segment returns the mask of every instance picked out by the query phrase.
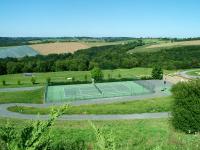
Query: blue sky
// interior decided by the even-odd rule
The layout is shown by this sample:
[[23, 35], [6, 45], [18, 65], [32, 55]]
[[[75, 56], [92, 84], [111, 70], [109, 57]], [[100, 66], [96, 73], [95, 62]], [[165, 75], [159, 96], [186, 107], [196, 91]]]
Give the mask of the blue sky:
[[20, 37], [25, 36], [92, 36], [98, 37], [105, 36], [118, 36], [141, 37], [195, 37], [200, 36], [200, 0], [0, 0], [0, 36], [16, 36]]

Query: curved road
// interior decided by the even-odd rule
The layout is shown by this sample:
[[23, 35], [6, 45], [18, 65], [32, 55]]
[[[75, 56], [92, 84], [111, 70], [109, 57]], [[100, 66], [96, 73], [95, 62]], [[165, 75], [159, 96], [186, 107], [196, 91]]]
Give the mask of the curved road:
[[186, 73], [193, 71], [198, 70], [200, 69], [194, 69], [190, 70], [184, 71], [178, 73], [178, 75], [179, 75], [185, 78], [192, 79], [199, 79], [200, 77], [200, 76], [195, 76], [189, 75]]
[[[136, 119], [143, 119], [162, 118], [166, 118], [170, 117], [170, 113], [168, 112], [163, 112], [159, 113], [152, 113], [132, 114], [123, 114], [103, 115], [64, 115], [59, 118], [59, 120], [117, 120]], [[11, 112], [7, 110], [8, 107], [17, 106], [36, 107], [43, 108], [48, 107], [54, 105], [55, 106], [63, 105], [63, 103], [57, 103], [51, 104], [53, 103], [41, 104], [22, 104], [12, 103], [10, 104], [1, 104], [0, 107], [0, 117], [13, 118], [25, 119], [40, 120], [45, 120], [49, 118], [49, 115], [36, 115], [22, 114], [14, 112]], [[152, 98], [164, 96], [168, 96], [168, 94], [161, 92], [160, 89], [153, 94], [144, 95], [140, 96], [129, 97], [117, 98], [108, 99], [90, 100], [85, 100], [73, 102], [70, 103], [70, 105], [82, 105], [91, 104], [106, 103], [117, 102], [138, 100], [142, 100], [145, 98]], [[158, 82], [162, 82], [164, 81], [160, 81]], [[19, 89], [14, 89], [17, 90]]]

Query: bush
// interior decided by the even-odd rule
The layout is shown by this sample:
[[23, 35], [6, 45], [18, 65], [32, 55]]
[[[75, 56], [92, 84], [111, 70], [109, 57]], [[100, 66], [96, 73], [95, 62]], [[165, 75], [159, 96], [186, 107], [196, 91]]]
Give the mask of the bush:
[[159, 66], [155, 66], [152, 71], [152, 78], [155, 79], [159, 79], [159, 80], [163, 79], [163, 69]]
[[102, 81], [103, 79], [103, 73], [100, 68], [96, 67], [92, 69], [91, 72], [91, 77], [96, 81]]
[[118, 78], [120, 79], [121, 78], [121, 74], [118, 74]]
[[18, 85], [21, 85], [21, 81], [19, 79], [17, 82]]
[[4, 80], [2, 80], [2, 85], [5, 86], [6, 85], [6, 81]]
[[85, 81], [89, 80], [88, 79], [87, 73], [84, 77]]
[[200, 132], [200, 80], [196, 80], [185, 83], [179, 83], [174, 86], [173, 85], [172, 92], [175, 99], [172, 108], [172, 123], [175, 128], [179, 130], [183, 131], [187, 133], [191, 133]]
[[75, 82], [75, 77], [72, 77], [72, 82]]
[[36, 82], [35, 78], [32, 77], [31, 79], [31, 83], [34, 85]]
[[50, 83], [51, 82], [51, 78], [49, 76], [46, 80], [47, 83]]

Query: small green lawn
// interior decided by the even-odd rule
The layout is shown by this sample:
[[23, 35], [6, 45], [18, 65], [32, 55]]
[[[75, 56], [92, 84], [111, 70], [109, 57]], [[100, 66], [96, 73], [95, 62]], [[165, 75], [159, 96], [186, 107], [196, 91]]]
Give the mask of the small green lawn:
[[[147, 119], [145, 120], [138, 120], [104, 121], [92, 121], [94, 125], [102, 131], [102, 136], [109, 137], [110, 132], [114, 142], [117, 150], [186, 150], [184, 149], [193, 150], [199, 150], [200, 143], [199, 142], [200, 138], [200, 134], [194, 135], [188, 135], [177, 131], [173, 129], [169, 120], [167, 119]], [[51, 145], [55, 145], [54, 149], [58, 149], [59, 145], [61, 145], [63, 141], [67, 141], [69, 143], [73, 143], [76, 141], [84, 141], [89, 149], [94, 145], [96, 137], [93, 129], [88, 121], [57, 121], [53, 127], [50, 134], [51, 139]], [[19, 130], [26, 125], [33, 122], [18, 119], [14, 119], [0, 118], [0, 126], [4, 126], [8, 121]], [[58, 144], [56, 148], [56, 143]]]
[[189, 72], [186, 73], [189, 75], [196, 76], [200, 76], [200, 69], [197, 69], [193, 70]]
[[[90, 105], [74, 106], [70, 106], [70, 108], [64, 113], [67, 114], [128, 114], [139, 113], [166, 112], [171, 110], [171, 103], [173, 100], [173, 98], [171, 97], [163, 97], [161, 98], [155, 98], [151, 99], [139, 100], [128, 102], [117, 103], [107, 104]], [[8, 107], [9, 112], [10, 111], [17, 112], [25, 114], [49, 114], [52, 109], [53, 108], [40, 108], [28, 107], [18, 106]]]
[[0, 92], [0, 103], [42, 103], [43, 101], [44, 92], [44, 88], [39, 89], [30, 91], [25, 91], [9, 92]]
[[[62, 72], [57, 72], [37, 73], [33, 73], [35, 79], [37, 84], [33, 86], [35, 86], [39, 85], [43, 85], [46, 83], [46, 79], [49, 77], [50, 77], [52, 82], [66, 82], [68, 77], [73, 77], [76, 79], [74, 80], [84, 81], [85, 79], [85, 75], [87, 75], [87, 79], [90, 80], [90, 71], [64, 71]], [[152, 69], [150, 68], [133, 68], [131, 69], [122, 69], [108, 70], [104, 70], [104, 78], [107, 79], [108, 79], [108, 75], [109, 73], [112, 78], [119, 78], [119, 73], [121, 76], [121, 78], [130, 78], [146, 76], [150, 76], [151, 74]], [[31, 79], [31, 77], [24, 76], [21, 72], [21, 74], [17, 74], [1, 75], [0, 78], [0, 88], [17, 87], [21, 87], [32, 86]], [[174, 72], [175, 71], [171, 71], [165, 70], [165, 72], [166, 74]], [[2, 82], [4, 80], [6, 81], [6, 85], [3, 85]], [[19, 80], [21, 83], [19, 86], [17, 83]]]

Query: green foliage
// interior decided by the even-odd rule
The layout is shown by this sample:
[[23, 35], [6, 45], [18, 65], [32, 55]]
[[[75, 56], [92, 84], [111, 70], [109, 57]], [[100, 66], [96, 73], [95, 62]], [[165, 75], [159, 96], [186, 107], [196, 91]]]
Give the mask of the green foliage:
[[121, 78], [121, 74], [119, 72], [118, 76], [119, 80]]
[[75, 77], [73, 75], [72, 79], [72, 82], [75, 82]]
[[163, 79], [163, 71], [161, 67], [159, 66], [155, 66], [152, 71], [152, 78], [155, 79], [159, 79], [159, 80]]
[[31, 83], [34, 85], [36, 82], [36, 80], [33, 76], [31, 79]]
[[94, 67], [91, 71], [91, 76], [95, 81], [99, 81], [103, 80], [103, 75], [104, 77], [103, 73], [100, 68], [95, 67], [95, 69]]
[[91, 126], [95, 133], [96, 139], [95, 145], [93, 146], [95, 146], [94, 149], [97, 150], [116, 150], [116, 146], [115, 139], [112, 133], [112, 131], [111, 131], [108, 133], [107, 134], [103, 133], [103, 131], [101, 129], [97, 128], [96, 127], [92, 122], [90, 122]]
[[23, 128], [22, 129], [20, 132], [13, 126], [9, 124], [5, 125], [7, 126], [0, 127], [0, 139], [5, 145], [6, 149], [11, 150], [30, 150], [47, 149], [47, 148], [51, 141], [50, 136], [49, 137], [50, 130], [56, 119], [62, 115], [65, 110], [66, 110], [67, 106], [63, 106], [56, 110], [52, 110], [50, 119], [47, 121], [38, 121], [40, 120], [31, 123]]
[[84, 76], [84, 80], [87, 81], [88, 81], [88, 77], [86, 73]]
[[17, 82], [18, 85], [21, 85], [21, 81], [19, 79]]
[[183, 82], [179, 83], [172, 88], [172, 92], [175, 99], [172, 110], [172, 123], [175, 128], [185, 132], [187, 133], [191, 133], [200, 132], [200, 80], [195, 80], [193, 81], [187, 82]]
[[5, 86], [6, 85], [6, 81], [4, 80], [2, 80], [2, 85]]
[[51, 78], [49, 76], [46, 80], [47, 83], [50, 83], [51, 82]]

